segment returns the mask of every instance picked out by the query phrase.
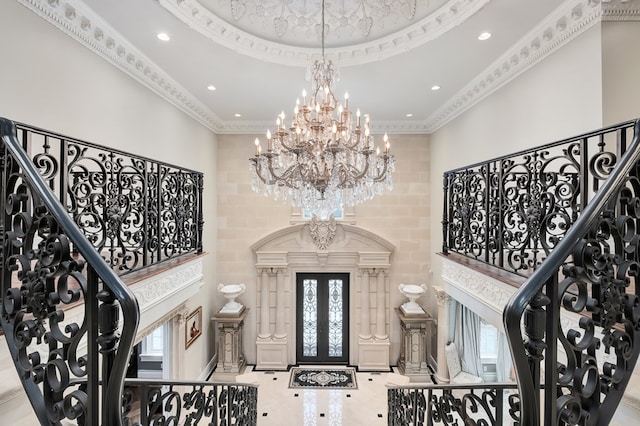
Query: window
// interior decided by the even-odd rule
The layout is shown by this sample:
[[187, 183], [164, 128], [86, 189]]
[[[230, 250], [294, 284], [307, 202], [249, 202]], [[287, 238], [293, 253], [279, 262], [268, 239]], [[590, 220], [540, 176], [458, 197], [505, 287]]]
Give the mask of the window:
[[483, 319], [481, 319], [480, 353], [482, 359], [497, 359], [498, 351], [498, 330], [492, 325], [488, 323]]
[[153, 332], [144, 338], [142, 342], [142, 351], [141, 355], [153, 355], [162, 357], [163, 353], [163, 327], [161, 326], [156, 328]]

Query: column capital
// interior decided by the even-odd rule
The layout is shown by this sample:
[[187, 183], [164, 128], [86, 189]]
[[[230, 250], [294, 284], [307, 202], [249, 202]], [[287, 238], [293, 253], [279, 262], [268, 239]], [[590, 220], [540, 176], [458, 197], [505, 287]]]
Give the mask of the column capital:
[[272, 276], [280, 274], [285, 273], [287, 268], [286, 266], [273, 266], [259, 265], [261, 266], [256, 266], [257, 273], [260, 274], [266, 273]]
[[446, 304], [449, 304], [451, 300], [451, 297], [442, 286], [432, 286], [432, 290], [433, 289], [436, 296], [437, 303], [440, 307]]
[[361, 273], [367, 273], [371, 276], [374, 276], [384, 272], [385, 276], [388, 275], [389, 271], [389, 267], [372, 266], [362, 265], [358, 265], [359, 271]]

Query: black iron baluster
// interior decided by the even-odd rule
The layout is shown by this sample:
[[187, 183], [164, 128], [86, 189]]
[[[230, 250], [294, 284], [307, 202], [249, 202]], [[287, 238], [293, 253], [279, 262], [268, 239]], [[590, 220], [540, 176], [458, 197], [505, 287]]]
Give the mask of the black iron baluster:
[[203, 215], [203, 188], [204, 182], [203, 175], [204, 174], [200, 173], [195, 175], [194, 181], [198, 183], [197, 194], [197, 210], [198, 214], [197, 221], [197, 241], [196, 243], [197, 253], [200, 254], [203, 252], [203, 227], [205, 222]]

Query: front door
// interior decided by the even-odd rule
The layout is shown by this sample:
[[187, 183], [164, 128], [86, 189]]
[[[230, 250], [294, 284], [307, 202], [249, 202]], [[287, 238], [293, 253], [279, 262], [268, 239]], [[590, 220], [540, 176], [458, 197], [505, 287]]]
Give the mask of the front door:
[[296, 322], [297, 330], [297, 362], [318, 364], [331, 363], [348, 363], [348, 314], [349, 274], [339, 273], [297, 273], [297, 318]]

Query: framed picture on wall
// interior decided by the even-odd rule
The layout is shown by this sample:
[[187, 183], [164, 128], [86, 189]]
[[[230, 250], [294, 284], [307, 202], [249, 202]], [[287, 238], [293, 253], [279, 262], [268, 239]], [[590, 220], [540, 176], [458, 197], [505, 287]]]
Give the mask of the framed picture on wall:
[[185, 348], [188, 348], [202, 333], [202, 305], [188, 315], [185, 325]]

